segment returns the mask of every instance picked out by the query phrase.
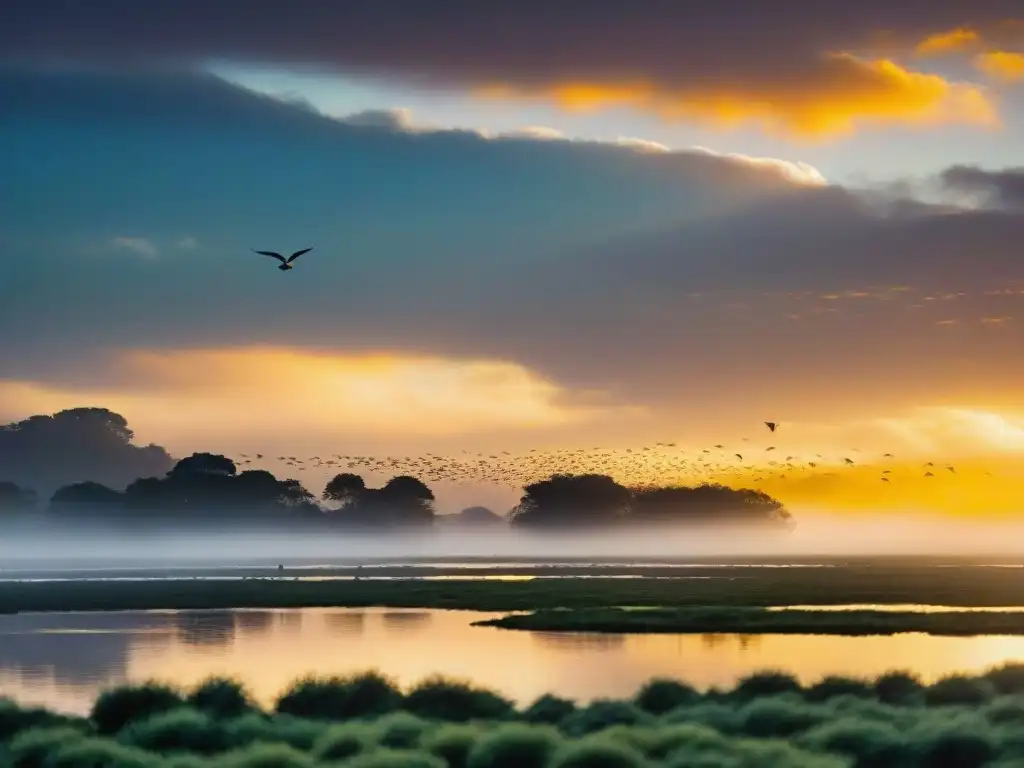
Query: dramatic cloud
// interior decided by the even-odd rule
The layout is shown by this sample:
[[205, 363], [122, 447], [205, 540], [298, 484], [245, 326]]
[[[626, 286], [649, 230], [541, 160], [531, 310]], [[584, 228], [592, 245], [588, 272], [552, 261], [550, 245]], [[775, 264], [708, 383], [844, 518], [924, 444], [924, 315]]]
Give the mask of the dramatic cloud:
[[416, 0], [378, 0], [372, 3], [338, 4], [306, 0], [289, 4], [224, 0], [214, 6], [198, 0], [142, 4], [125, 0], [99, 0], [85, 7], [66, 0], [41, 0], [9, 6], [0, 11], [0, 50], [20, 62], [85, 61], [136, 68], [142, 65], [194, 66], [213, 61], [319, 67], [411, 85], [541, 97], [571, 107], [629, 106], [671, 117], [728, 125], [749, 123], [802, 136], [844, 134], [861, 125], [888, 124], [928, 125], [947, 122], [993, 125], [995, 109], [985, 91], [971, 84], [953, 82], [875, 52], [885, 49], [911, 58], [919, 42], [924, 53], [950, 51], [973, 34], [985, 34], [1021, 14], [1017, 0], [979, 0], [966, 9], [960, 0], [896, 3], [879, 0], [851, 4], [835, 0], [774, 6], [736, 0], [711, 5], [649, 0], [640, 14], [629, 0], [572, 1], [544, 6], [519, 0], [438, 0], [427, 7]]
[[969, 166], [955, 166], [947, 169], [941, 174], [941, 181], [947, 189], [969, 195], [980, 196], [981, 204], [1004, 209], [1013, 209], [1024, 211], [1024, 167], [1013, 168], [995, 171]]
[[583, 82], [546, 85], [532, 88], [502, 82], [480, 89], [480, 94], [498, 98], [543, 97], [575, 111], [611, 107], [631, 107], [652, 111], [668, 119], [690, 119], [730, 128], [751, 122], [773, 133], [792, 133], [802, 136], [827, 136], [848, 134], [861, 125], [896, 123], [915, 125], [962, 123], [990, 126], [998, 124], [997, 111], [983, 90], [972, 85], [951, 83], [939, 75], [913, 72], [887, 59], [865, 60], [844, 53], [822, 55], [819, 65], [787, 82], [774, 83], [726, 72], [685, 82], [629, 81], [605, 83]]
[[944, 55], [954, 52], [958, 52], [975, 46], [980, 43], [981, 37], [976, 30], [959, 27], [954, 29], [930, 35], [917, 45], [915, 51], [920, 56], [929, 56]]
[[996, 50], [980, 54], [975, 58], [975, 65], [986, 74], [995, 79], [1010, 83], [1024, 80], [1024, 53], [1018, 52], [1000, 51]]
[[303, 439], [323, 444], [344, 433], [350, 440], [387, 435], [414, 439], [420, 435], [447, 436], [569, 426], [595, 418], [608, 405], [586, 392], [573, 395], [515, 364], [484, 360], [458, 360], [378, 354], [353, 356], [322, 354], [259, 347], [215, 350], [175, 350], [121, 354], [102, 365], [102, 379], [84, 388], [26, 381], [0, 382], [0, 399], [34, 413], [51, 413], [81, 402], [101, 402], [118, 413], [132, 413], [133, 424], [148, 434], [159, 435], [171, 445], [216, 444], [224, 440], [274, 440], [284, 424]]
[[[1019, 383], [1024, 373], [1024, 274], [1018, 254], [1024, 226], [1008, 171], [989, 171], [987, 193], [969, 207], [944, 206], [836, 186], [797, 158], [777, 160], [532, 136], [505, 137], [407, 127], [409, 121], [331, 119], [297, 104], [261, 97], [210, 77], [168, 73], [10, 73], [0, 76], [0, 143], [10, 155], [4, 182], [21, 193], [6, 196], [2, 222], [10, 261], [0, 289], [0, 325], [19, 328], [0, 342], [0, 364], [10, 387], [2, 400], [22, 416], [78, 392], [112, 397], [148, 413], [163, 413], [153, 386], [106, 378], [106, 357], [138, 350], [192, 370], [214, 365], [180, 350], [275, 349], [298, 360], [334, 360], [345, 369], [366, 353], [436, 363], [456, 384], [475, 361], [502, 366], [520, 395], [494, 395], [516, 404], [506, 417], [515, 423], [537, 423], [638, 406], [654, 416], [630, 422], [629, 433], [643, 439], [669, 427], [696, 435], [737, 434], [768, 417], [790, 422], [820, 421], [837, 412], [856, 420], [927, 404], [960, 404], [1000, 414], [1019, 405]], [[127, 258], [112, 267], [91, 252], [113, 232], [144, 232], [155, 243], [175, 243], [187, 232], [203, 247], [149, 263]], [[317, 248], [286, 275], [248, 249], [308, 247]], [[299, 406], [275, 401], [287, 386], [262, 391], [268, 420]], [[596, 421], [570, 422], [578, 437], [604, 441]], [[274, 377], [275, 365], [265, 356], [245, 375]], [[963, 172], [951, 168], [944, 183], [966, 184]], [[397, 409], [412, 387], [381, 408]], [[456, 408], [456, 425], [474, 419]]]

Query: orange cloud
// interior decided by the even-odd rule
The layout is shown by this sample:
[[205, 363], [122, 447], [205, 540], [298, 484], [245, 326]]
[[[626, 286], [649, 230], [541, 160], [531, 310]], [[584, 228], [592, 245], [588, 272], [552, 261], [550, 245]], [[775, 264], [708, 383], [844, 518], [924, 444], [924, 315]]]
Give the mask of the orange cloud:
[[0, 381], [0, 401], [18, 413], [45, 413], [94, 401], [126, 415], [139, 430], [159, 441], [200, 445], [275, 434], [318, 438], [341, 435], [444, 436], [480, 432], [548, 428], [583, 423], [604, 411], [587, 393], [570, 393], [515, 363], [491, 360], [460, 360], [388, 354], [338, 355], [274, 348], [241, 348], [133, 352], [120, 357], [110, 385], [72, 388], [33, 382]]
[[752, 123], [771, 132], [805, 139], [846, 135], [867, 124], [931, 125], [949, 123], [961, 123], [992, 127], [999, 124], [998, 112], [985, 90], [972, 84], [951, 82], [938, 75], [911, 71], [888, 59], [867, 60], [839, 52], [825, 56], [819, 69], [772, 83], [742, 79], [696, 80], [691, 84], [664, 85], [642, 80], [617, 82], [569, 82], [534, 89], [505, 84], [498, 84], [479, 89], [479, 95], [504, 98], [546, 98], [574, 111], [626, 107], [656, 112], [668, 119], [692, 119], [727, 128]]
[[974, 46], [981, 42], [981, 37], [974, 29], [959, 27], [954, 29], [930, 35], [916, 46], [915, 51], [918, 56], [938, 56], [960, 51]]
[[1024, 80], [1024, 53], [996, 50], [983, 53], [975, 57], [974, 62], [975, 67], [993, 79], [1008, 83]]

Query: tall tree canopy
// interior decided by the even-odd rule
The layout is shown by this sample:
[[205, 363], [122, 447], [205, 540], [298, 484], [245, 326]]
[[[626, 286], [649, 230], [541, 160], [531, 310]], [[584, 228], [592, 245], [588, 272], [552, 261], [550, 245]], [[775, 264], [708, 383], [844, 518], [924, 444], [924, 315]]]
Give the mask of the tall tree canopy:
[[60, 486], [87, 481], [94, 482], [117, 488], [123, 488], [138, 477], [164, 474], [173, 466], [173, 460], [163, 448], [156, 445], [138, 446], [133, 443], [134, 434], [123, 416], [103, 408], [80, 407], [61, 411], [51, 415], [37, 415], [0, 427], [0, 463], [6, 479], [48, 495]]
[[340, 502], [340, 506], [331, 514], [331, 519], [341, 524], [362, 527], [394, 527], [431, 525], [435, 518], [434, 493], [420, 479], [409, 476], [396, 476], [380, 488], [368, 488], [361, 476], [350, 473], [342, 473], [334, 477], [326, 486], [323, 495], [325, 499]]

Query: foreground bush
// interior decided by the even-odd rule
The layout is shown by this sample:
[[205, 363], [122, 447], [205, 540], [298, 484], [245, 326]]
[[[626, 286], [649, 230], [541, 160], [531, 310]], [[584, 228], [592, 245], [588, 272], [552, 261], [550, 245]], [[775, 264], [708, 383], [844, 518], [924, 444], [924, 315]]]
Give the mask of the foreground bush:
[[905, 673], [892, 673], [871, 681], [831, 676], [803, 687], [785, 673], [771, 672], [748, 676], [729, 691], [700, 692], [677, 680], [653, 679], [628, 700], [599, 699], [582, 706], [550, 694], [519, 710], [501, 696], [462, 682], [430, 677], [405, 694], [380, 674], [301, 679], [280, 697], [275, 712], [264, 711], [232, 680], [212, 679], [185, 694], [151, 682], [107, 691], [97, 698], [89, 718], [74, 718], [0, 699], [0, 766], [7, 768], [478, 768], [908, 768], [1024, 768], [1024, 695], [1020, 690], [1021, 666], [1005, 665], [975, 677], [953, 675], [928, 685]]
[[129, 723], [143, 720], [153, 715], [165, 712], [184, 705], [184, 700], [178, 691], [161, 683], [149, 682], [134, 686], [126, 686], [105, 691], [96, 700], [90, 716], [100, 734], [114, 734]]
[[514, 713], [514, 706], [511, 701], [489, 690], [477, 687], [465, 682], [450, 680], [440, 677], [429, 678], [413, 688], [406, 696], [402, 705], [404, 709], [421, 716], [460, 722], [480, 719], [495, 720], [504, 718]]
[[374, 672], [354, 676], [321, 678], [313, 676], [301, 679], [280, 697], [276, 706], [278, 712], [311, 719], [338, 720], [382, 715], [397, 709], [401, 702], [401, 694], [391, 680]]
[[187, 697], [188, 704], [215, 717], [237, 717], [255, 708], [245, 687], [233, 680], [215, 677], [205, 681], [195, 688]]

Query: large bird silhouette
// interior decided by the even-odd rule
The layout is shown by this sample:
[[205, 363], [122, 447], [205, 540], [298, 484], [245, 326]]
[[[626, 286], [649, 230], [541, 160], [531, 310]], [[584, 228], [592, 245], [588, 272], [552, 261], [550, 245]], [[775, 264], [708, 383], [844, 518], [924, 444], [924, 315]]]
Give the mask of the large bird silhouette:
[[314, 249], [311, 247], [293, 253], [287, 259], [282, 255], [276, 252], [254, 250], [255, 253], [278, 259], [281, 263], [278, 269], [285, 271], [293, 269], [291, 263], [300, 256]]

